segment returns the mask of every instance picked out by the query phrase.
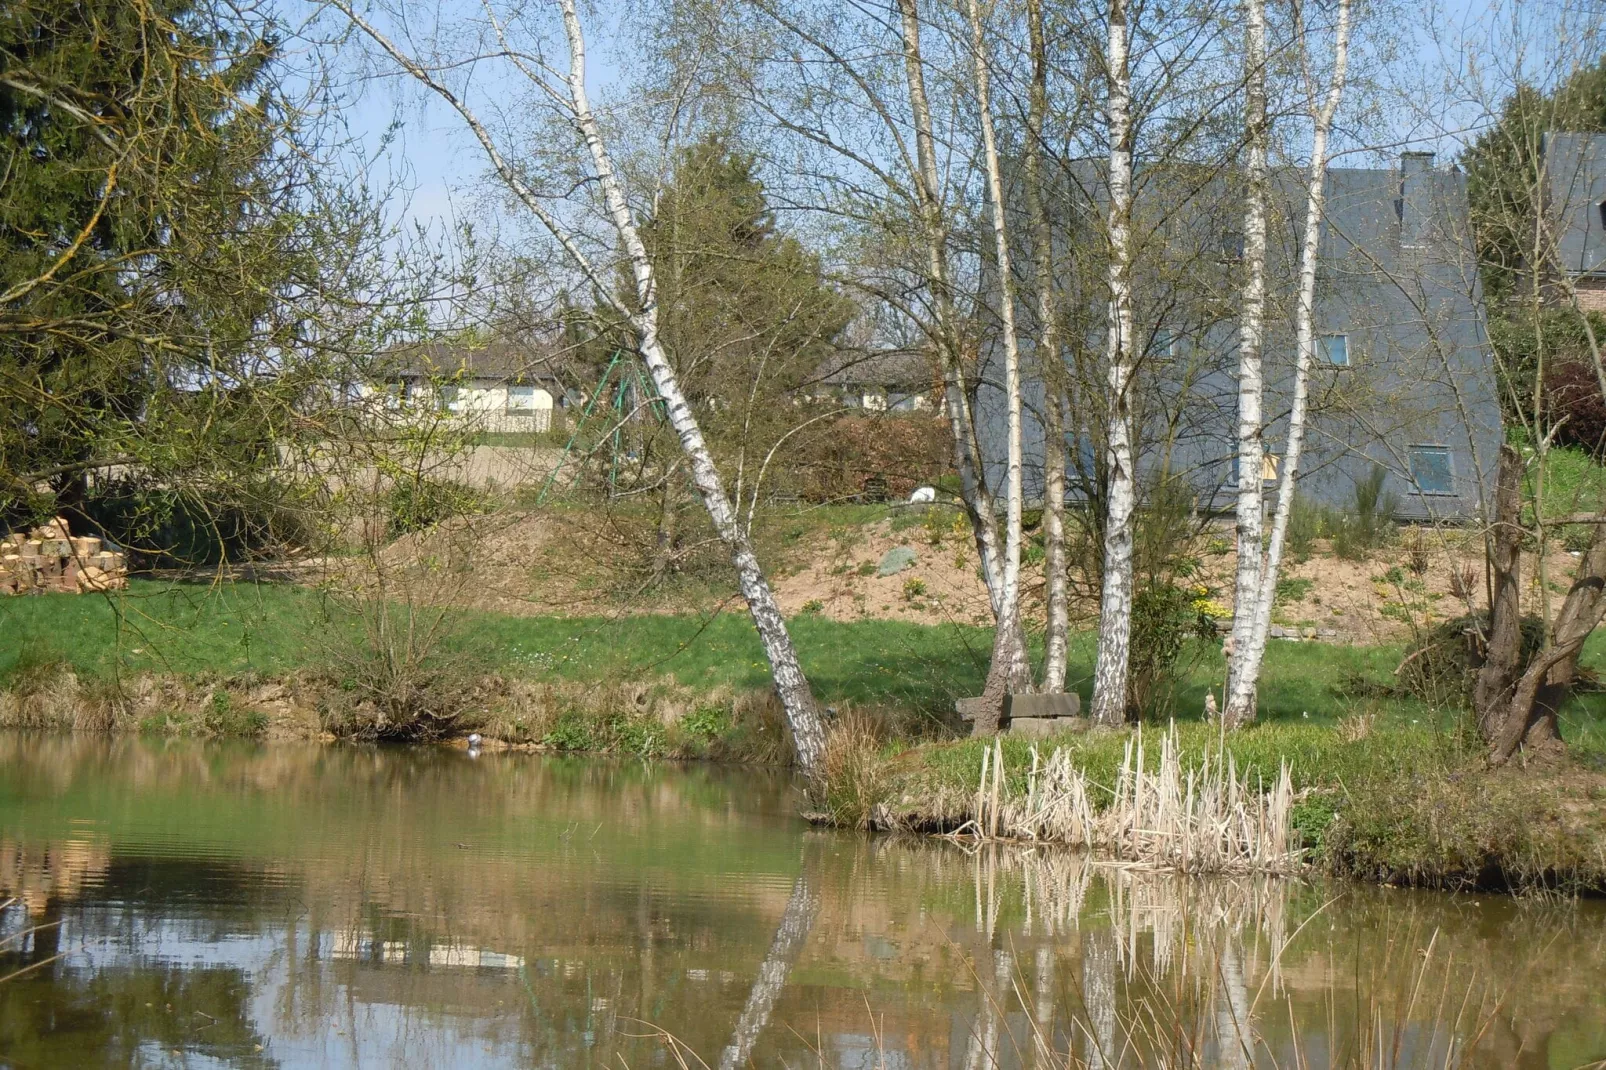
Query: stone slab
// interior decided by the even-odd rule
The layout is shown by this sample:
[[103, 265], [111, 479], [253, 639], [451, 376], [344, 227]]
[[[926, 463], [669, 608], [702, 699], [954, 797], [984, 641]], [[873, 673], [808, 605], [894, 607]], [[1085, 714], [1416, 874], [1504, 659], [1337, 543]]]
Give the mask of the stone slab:
[[1090, 726], [1090, 721], [1081, 717], [1014, 717], [1008, 724], [1006, 729], [1009, 735], [1030, 739], [1041, 739], [1054, 734], [1086, 731]]
[[1080, 696], [1074, 692], [1051, 694], [1007, 694], [1004, 701], [1003, 714], [1004, 720], [1017, 720], [1023, 718], [1042, 718], [1046, 719], [1076, 717], [1080, 714]]

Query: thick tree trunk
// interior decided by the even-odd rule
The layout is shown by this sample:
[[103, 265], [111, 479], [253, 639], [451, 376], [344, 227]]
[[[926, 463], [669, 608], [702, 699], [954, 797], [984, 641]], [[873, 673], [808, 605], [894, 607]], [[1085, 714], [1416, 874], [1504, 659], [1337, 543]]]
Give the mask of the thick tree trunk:
[[1052, 233], [1042, 186], [1042, 137], [1047, 104], [1047, 59], [1041, 0], [1027, 0], [1027, 10], [1031, 64], [1031, 79], [1025, 149], [1025, 192], [1032, 230], [1037, 296], [1038, 339], [1036, 348], [1040, 379], [1043, 385], [1044, 463], [1043, 535], [1046, 602], [1045, 654], [1042, 690], [1047, 693], [1063, 693], [1066, 678], [1069, 620], [1064, 536], [1066, 463], [1064, 420], [1064, 370], [1059, 346]]
[[569, 90], [575, 120], [590, 153], [611, 222], [630, 260], [637, 302], [630, 319], [648, 372], [689, 463], [692, 480], [721, 540], [727, 545], [738, 575], [739, 585], [770, 664], [773, 681], [786, 716], [800, 767], [812, 782], [821, 776], [825, 740], [823, 721], [774, 596], [728, 496], [698, 424], [682, 392], [658, 333], [656, 282], [652, 264], [599, 131], [586, 94], [584, 38], [573, 0], [560, 0], [570, 53]]
[[914, 177], [924, 233], [936, 321], [934, 335], [944, 371], [945, 400], [961, 486], [996, 624], [994, 651], [983, 696], [990, 699], [975, 719], [978, 734], [996, 731], [1004, 691], [1029, 687], [1030, 677], [1023, 626], [1018, 613], [1006, 613], [1003, 548], [1000, 544], [994, 501], [986, 487], [950, 289], [947, 250], [948, 234], [939, 197], [940, 184], [930, 108], [925, 86], [917, 0], [898, 0], [905, 71], [916, 137], [917, 173]]
[[1497, 472], [1493, 528], [1489, 544], [1489, 563], [1492, 581], [1490, 617], [1483, 660], [1475, 683], [1473, 704], [1482, 737], [1489, 742], [1497, 737], [1514, 684], [1520, 659], [1520, 554], [1522, 531], [1520, 526], [1523, 462], [1518, 450], [1509, 445], [1501, 447]]
[[1490, 746], [1491, 763], [1502, 764], [1521, 751], [1534, 756], [1559, 751], [1562, 745], [1556, 714], [1576, 679], [1578, 658], [1585, 642], [1606, 614], [1606, 523], [1595, 526], [1590, 548], [1579, 561], [1574, 581], [1556, 617], [1553, 632], [1555, 645], [1527, 667], [1512, 689], [1501, 714], [1492, 713], [1486, 720], [1480, 710], [1480, 727], [1484, 727]]
[[[1306, 423], [1310, 371], [1316, 357], [1315, 302], [1320, 231], [1324, 211], [1328, 140], [1344, 86], [1348, 55], [1351, 0], [1338, 0], [1332, 81], [1314, 118], [1305, 219], [1301, 241], [1296, 317], [1296, 366], [1286, 448], [1279, 480], [1276, 511], [1261, 573], [1253, 630], [1234, 687], [1252, 697], [1256, 688], [1269, 635], [1271, 613], [1289, 519], [1293, 503]], [[1252, 702], [1237, 723], [1253, 719]], [[1239, 473], [1257, 482], [1260, 473]]]
[[1133, 590], [1133, 522], [1137, 500], [1130, 404], [1133, 361], [1130, 228], [1132, 156], [1126, 0], [1111, 0], [1106, 60], [1109, 84], [1108, 127], [1110, 146], [1109, 173], [1109, 303], [1107, 328], [1108, 380], [1108, 502], [1103, 551], [1103, 583], [1091, 715], [1096, 722], [1111, 725], [1126, 721]]
[[1265, 82], [1265, 0], [1246, 0], [1246, 123], [1247, 158], [1244, 238], [1245, 275], [1238, 356], [1238, 496], [1236, 514], [1237, 562], [1226, 707], [1222, 715], [1230, 727], [1254, 718], [1256, 700], [1254, 683], [1245, 670], [1251, 648], [1260, 591], [1263, 554], [1263, 354], [1267, 243], [1268, 130]]

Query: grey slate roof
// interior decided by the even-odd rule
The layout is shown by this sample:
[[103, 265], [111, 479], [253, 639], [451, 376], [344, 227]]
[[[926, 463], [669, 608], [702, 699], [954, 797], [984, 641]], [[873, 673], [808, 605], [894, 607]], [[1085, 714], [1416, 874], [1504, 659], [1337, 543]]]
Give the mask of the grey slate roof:
[[520, 383], [559, 381], [571, 370], [572, 359], [556, 347], [543, 342], [495, 340], [480, 346], [469, 346], [440, 342], [403, 347], [395, 350], [384, 364], [384, 372], [389, 376], [402, 379], [447, 379], [458, 377]]

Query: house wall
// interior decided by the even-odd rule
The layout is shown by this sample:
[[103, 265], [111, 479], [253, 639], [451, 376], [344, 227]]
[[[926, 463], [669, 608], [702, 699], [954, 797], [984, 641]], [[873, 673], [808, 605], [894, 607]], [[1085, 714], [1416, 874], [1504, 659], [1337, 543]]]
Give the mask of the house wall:
[[[1462, 519], [1478, 516], [1490, 490], [1501, 437], [1500, 412], [1467, 223], [1463, 177], [1422, 167], [1408, 171], [1343, 169], [1331, 171], [1316, 319], [1318, 333], [1346, 336], [1349, 367], [1317, 366], [1310, 381], [1311, 407], [1298, 481], [1301, 495], [1338, 509], [1353, 506], [1355, 486], [1381, 464], [1402, 519]], [[1191, 482], [1201, 508], [1226, 512], [1235, 506], [1237, 322], [1230, 315], [1237, 283], [1226, 269], [1215, 284], [1230, 312], [1153, 350], [1152, 337], [1142, 367], [1146, 394], [1167, 399], [1141, 420], [1140, 478], [1166, 470]], [[1295, 355], [1291, 312], [1296, 246], [1286, 226], [1271, 255], [1266, 355], [1266, 445], [1282, 464]], [[1005, 429], [1000, 356], [994, 345], [988, 349], [976, 406], [988, 480], [996, 488], [1004, 482]], [[1024, 440], [1026, 495], [1040, 500], [1042, 491], [1042, 389], [1026, 356]], [[1283, 219], [1303, 217], [1303, 194], [1295, 174], [1282, 174], [1275, 195]], [[1067, 414], [1068, 450], [1091, 468], [1092, 438], [1076, 426], [1088, 413]], [[1149, 308], [1176, 308], [1176, 289], [1197, 279], [1149, 295]], [[1242, 203], [1222, 195], [1212, 204], [1226, 226]], [[1450, 485], [1425, 492], [1424, 482], [1448, 459]], [[1101, 330], [1086, 340], [1088, 351], [1103, 351]], [[1208, 223], [1198, 229], [1207, 241], [1215, 232]], [[1269, 497], [1277, 482], [1264, 483]]]
[[491, 432], [544, 432], [551, 429], [555, 400], [551, 392], [539, 386], [521, 388], [498, 380], [474, 379], [460, 383], [436, 385], [427, 382], [413, 381], [407, 395], [417, 403], [433, 401], [444, 405], [446, 409], [473, 421], [477, 428]]

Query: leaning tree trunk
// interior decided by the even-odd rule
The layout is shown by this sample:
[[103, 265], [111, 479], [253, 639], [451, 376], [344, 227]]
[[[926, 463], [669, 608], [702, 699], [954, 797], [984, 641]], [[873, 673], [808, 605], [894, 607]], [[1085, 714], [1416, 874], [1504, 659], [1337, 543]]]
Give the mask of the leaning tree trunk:
[[[348, 0], [331, 0], [332, 5], [390, 56], [405, 73], [429, 89], [459, 114], [484, 150], [498, 177], [559, 243], [573, 263], [631, 325], [650, 374], [689, 463], [692, 478], [717, 531], [731, 553], [743, 593], [770, 663], [772, 679], [785, 712], [800, 766], [813, 783], [820, 779], [824, 747], [823, 721], [770, 588], [734, 510], [658, 334], [655, 274], [589, 104], [584, 82], [585, 44], [574, 0], [559, 0], [571, 59], [567, 80], [569, 116], [587, 145], [610, 220], [629, 259], [636, 291], [636, 307], [632, 308], [613, 295], [613, 282], [590, 261], [575, 233], [549, 209], [545, 201], [508, 160], [475, 112], [427, 67], [408, 54], [364, 18]], [[526, 65], [519, 68], [556, 98], [562, 92]]]
[[1255, 690], [1246, 673], [1260, 593], [1263, 546], [1263, 354], [1267, 243], [1268, 131], [1265, 80], [1265, 0], [1246, 0], [1246, 121], [1247, 161], [1244, 242], [1245, 275], [1238, 358], [1238, 490], [1236, 516], [1237, 562], [1226, 707], [1222, 715], [1229, 726], [1254, 718]]
[[964, 499], [996, 623], [994, 652], [983, 693], [984, 700], [975, 725], [978, 733], [995, 732], [1005, 691], [1022, 689], [1030, 684], [1023, 625], [1019, 613], [1005, 614], [1004, 571], [993, 498], [987, 490], [950, 290], [947, 249], [948, 235], [939, 195], [940, 185], [931, 114], [924, 79], [917, 0], [898, 0], [905, 72], [915, 133], [917, 159], [915, 185], [925, 242], [936, 323], [935, 338], [943, 368], [946, 410]]
[[771, 589], [731, 503], [698, 424], [686, 400], [659, 336], [655, 273], [586, 95], [584, 38], [573, 0], [560, 0], [570, 53], [569, 90], [575, 121], [590, 153], [610, 219], [630, 260], [637, 300], [630, 318], [644, 361], [689, 463], [692, 480], [721, 540], [727, 545], [738, 575], [739, 585], [769, 661], [774, 684], [786, 716], [800, 767], [812, 782], [821, 776], [825, 741], [822, 718]]
[[[1254, 627], [1234, 685], [1235, 691], [1253, 698], [1268, 641], [1271, 615], [1289, 518], [1292, 509], [1306, 425], [1310, 371], [1315, 359], [1315, 301], [1320, 231], [1324, 211], [1328, 140], [1343, 90], [1348, 58], [1351, 0], [1338, 0], [1332, 79], [1324, 99], [1313, 118], [1313, 138], [1307, 190], [1307, 203], [1300, 252], [1296, 320], [1297, 358], [1286, 445], [1270, 539], [1260, 571], [1260, 588], [1256, 599]], [[1252, 700], [1243, 710], [1237, 724], [1254, 718]], [[1240, 473], [1240, 480], [1246, 477], [1258, 483], [1261, 473]]]
[[1032, 233], [1037, 294], [1038, 339], [1036, 348], [1040, 378], [1043, 385], [1044, 463], [1043, 519], [1046, 604], [1045, 653], [1042, 690], [1047, 693], [1063, 693], [1067, 669], [1069, 617], [1064, 534], [1066, 459], [1063, 407], [1065, 374], [1060, 355], [1053, 260], [1053, 237], [1042, 187], [1041, 141], [1047, 105], [1047, 59], [1041, 0], [1027, 0], [1027, 11], [1031, 60], [1031, 79], [1025, 149], [1025, 192]]
[[1107, 389], [1109, 486], [1103, 552], [1103, 583], [1091, 715], [1096, 722], [1111, 725], [1126, 721], [1133, 592], [1134, 519], [1136, 495], [1130, 397], [1133, 364], [1130, 225], [1132, 166], [1132, 136], [1126, 0], [1112, 0], [1109, 12], [1107, 56], [1109, 88], [1108, 119], [1110, 147], [1109, 172], [1109, 303], [1107, 328], [1108, 380]]

